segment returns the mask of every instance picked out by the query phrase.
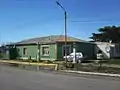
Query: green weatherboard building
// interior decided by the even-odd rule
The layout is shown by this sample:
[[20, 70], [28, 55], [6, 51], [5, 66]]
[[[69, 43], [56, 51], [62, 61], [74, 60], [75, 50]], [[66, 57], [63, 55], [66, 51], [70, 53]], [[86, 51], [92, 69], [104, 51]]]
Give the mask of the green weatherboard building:
[[[42, 60], [63, 60], [63, 56], [65, 56], [65, 44], [64, 46], [65, 41], [65, 37], [62, 35], [52, 35], [54, 36], [49, 36], [37, 38], [27, 39], [29, 40], [24, 40], [20, 42], [15, 43], [10, 45], [8, 45], [9, 49], [9, 55], [6, 56], [9, 56], [9, 59], [25, 59]], [[84, 56], [90, 59], [94, 58], [95, 54], [94, 56], [94, 44], [93, 44], [89, 42], [85, 41], [75, 38], [71, 37], [67, 37], [67, 55], [69, 55], [73, 50], [73, 46], [75, 46], [77, 52], [82, 52]]]

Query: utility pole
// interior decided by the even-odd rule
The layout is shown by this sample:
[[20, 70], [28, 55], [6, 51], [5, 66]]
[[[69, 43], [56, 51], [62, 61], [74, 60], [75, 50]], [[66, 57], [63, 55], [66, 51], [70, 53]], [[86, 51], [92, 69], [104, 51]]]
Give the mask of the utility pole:
[[65, 37], [65, 61], [67, 61], [67, 13], [64, 7], [57, 1], [58, 2], [56, 2], [59, 7], [60, 5], [60, 7], [64, 12], [64, 25]]
[[38, 44], [37, 53], [37, 62], [41, 61], [40, 60], [40, 45], [38, 41], [37, 46]]

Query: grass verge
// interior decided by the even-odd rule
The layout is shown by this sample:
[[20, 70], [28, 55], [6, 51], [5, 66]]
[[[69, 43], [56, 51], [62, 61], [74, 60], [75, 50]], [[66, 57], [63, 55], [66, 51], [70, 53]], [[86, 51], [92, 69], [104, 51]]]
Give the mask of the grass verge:
[[74, 64], [70, 63], [69, 62], [66, 68], [66, 64], [63, 64], [59, 65], [59, 69], [62, 70], [71, 70], [80, 71], [91, 72], [95, 72], [106, 73], [119, 74], [120, 74], [120, 68], [114, 67], [108, 67], [104, 66], [100, 65], [102, 66], [95, 64], [97, 65], [91, 65], [93, 64], [87, 65], [83, 65], [79, 63]]
[[109, 60], [107, 64], [113, 64], [120, 65], [120, 59], [118, 60], [119, 59], [115, 60]]

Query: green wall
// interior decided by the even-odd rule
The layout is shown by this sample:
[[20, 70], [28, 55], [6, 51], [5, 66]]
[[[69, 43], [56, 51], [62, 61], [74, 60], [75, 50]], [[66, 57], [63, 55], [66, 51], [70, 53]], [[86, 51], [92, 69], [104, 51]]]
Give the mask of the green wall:
[[61, 43], [57, 44], [57, 60], [61, 60], [63, 58], [62, 55], [62, 47], [63, 43], [59, 44]]
[[[56, 60], [57, 58], [57, 50], [56, 52], [57, 48], [57, 44], [48, 44], [47, 46], [49, 47], [49, 56], [43, 56], [41, 52], [41, 56], [40, 54], [41, 57], [41, 60]], [[40, 47], [42, 51], [42, 47], [46, 46], [47, 45], [42, 45]]]
[[57, 44], [51, 44], [50, 47], [50, 57], [51, 59], [55, 59], [56, 61], [57, 57]]
[[[65, 43], [57, 43], [57, 60], [63, 60], [63, 53], [62, 48], [63, 50], [63, 45], [65, 45]], [[71, 45], [71, 53], [73, 48], [73, 43], [67, 43], [67, 45]]]
[[[94, 56], [94, 44], [90, 43], [86, 43], [81, 42], [77, 43], [76, 44], [76, 52], [81, 52], [85, 55], [83, 56], [87, 56], [89, 59], [94, 58], [95, 54]], [[57, 52], [58, 50], [57, 54], [58, 52], [57, 56], [57, 60], [62, 60], [63, 59], [62, 50], [62, 45], [63, 47], [64, 43], [58, 43], [57, 46]], [[66, 45], [71, 45], [71, 52], [73, 52], [73, 43], [69, 43]]]
[[[31, 58], [35, 58], [36, 60], [38, 46], [36, 45], [26, 45], [22, 46], [17, 46], [17, 47], [19, 54], [20, 59], [21, 58], [26, 57], [27, 58], [31, 56]], [[27, 48], [27, 53], [28, 51], [27, 55], [24, 55], [23, 52], [23, 48]]]
[[[41, 45], [39, 46], [40, 48], [39, 47], [40, 51], [39, 55], [40, 53], [39, 57], [40, 55], [40, 60], [62, 60], [63, 59], [62, 50], [62, 45], [63, 47], [64, 43], [58, 43], [56, 44], [49, 44]], [[20, 53], [18, 53], [20, 58], [21, 58], [21, 59], [25, 57], [28, 58], [31, 56], [31, 59], [33, 59], [37, 60], [38, 50], [38, 46], [39, 45], [24, 45], [20, 46], [15, 46], [17, 47], [17, 51]], [[85, 55], [83, 56], [87, 56], [89, 59], [94, 58], [94, 44], [88, 43], [84, 43], [80, 42], [82, 43], [76, 43], [76, 48], [77, 52], [81, 52]], [[42, 47], [44, 47], [45, 46], [49, 46], [49, 55], [47, 56], [43, 56], [42, 53]], [[28, 54], [27, 55], [23, 55], [23, 48], [27, 48]], [[73, 43], [68, 43], [68, 45], [71, 45], [71, 53], [73, 49]]]
[[89, 59], [95, 58], [94, 57], [94, 44], [90, 43], [78, 43], [76, 46], [77, 53], [78, 52], [82, 52], [84, 56], [88, 58]]
[[[20, 46], [17, 46], [17, 47], [19, 54], [20, 59], [25, 58], [27, 58], [31, 56], [31, 59], [37, 59], [38, 52], [38, 45], [24, 45]], [[40, 54], [39, 52], [40, 56], [39, 54], [40, 58], [40, 60], [56, 60], [57, 58], [57, 50], [56, 52], [57, 48], [57, 45], [55, 44], [48, 44], [47, 46], [49, 46], [49, 56], [43, 56], [42, 53], [42, 47], [43, 47], [47, 45], [41, 45], [39, 46], [40, 48]], [[23, 48], [27, 48], [28, 54], [26, 55], [23, 54]]]

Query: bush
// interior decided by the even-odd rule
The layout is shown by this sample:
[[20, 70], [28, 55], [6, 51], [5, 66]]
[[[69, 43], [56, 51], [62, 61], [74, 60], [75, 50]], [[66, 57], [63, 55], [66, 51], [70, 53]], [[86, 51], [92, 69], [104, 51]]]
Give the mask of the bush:
[[3, 58], [3, 54], [0, 54], [0, 58]]
[[115, 59], [117, 60], [110, 60], [109, 59], [108, 64], [116, 64], [120, 65], [120, 59]]
[[32, 62], [39, 62], [36, 60], [29, 60]]
[[74, 68], [74, 64], [71, 62], [64, 62], [63, 65], [64, 67], [69, 68]]

